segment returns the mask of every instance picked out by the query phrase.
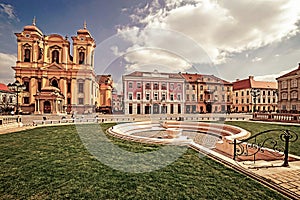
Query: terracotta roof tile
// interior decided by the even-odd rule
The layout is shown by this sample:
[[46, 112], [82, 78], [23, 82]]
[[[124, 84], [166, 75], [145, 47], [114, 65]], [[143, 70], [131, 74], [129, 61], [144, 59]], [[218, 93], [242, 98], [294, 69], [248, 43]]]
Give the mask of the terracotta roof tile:
[[251, 84], [252, 88], [267, 89], [277, 89], [277, 82], [273, 82], [259, 81], [251, 80]]
[[178, 73], [168, 73], [160, 72], [162, 73], [158, 72], [145, 72], [139, 71], [135, 71], [127, 75], [124, 76], [130, 76], [139, 77], [143, 77], [144, 74], [153, 74], [157, 73], [163, 75], [167, 75], [171, 78], [177, 78], [181, 79], [183, 77]]
[[98, 83], [100, 83], [98, 84], [104, 83], [109, 79], [111, 78], [111, 75], [97, 75], [97, 79], [96, 77]]
[[247, 78], [249, 79], [238, 80], [240, 81], [233, 82], [233, 90], [249, 89], [251, 88], [268, 89], [277, 89], [277, 82], [258, 81], [256, 81], [252, 78]]
[[245, 80], [241, 80], [234, 82], [233, 83], [233, 90], [239, 90], [244, 89], [251, 88], [250, 80], [248, 79], [243, 79]]
[[0, 91], [6, 91], [11, 92], [5, 84], [1, 83], [0, 84]]
[[229, 82], [224, 80], [213, 75], [197, 74], [182, 73], [181, 75], [184, 77], [187, 82], [195, 82], [199, 80], [201, 82], [209, 82], [207, 81], [203, 81], [203, 78], [209, 78], [213, 80], [219, 82], [217, 83], [228, 84], [232, 84]]

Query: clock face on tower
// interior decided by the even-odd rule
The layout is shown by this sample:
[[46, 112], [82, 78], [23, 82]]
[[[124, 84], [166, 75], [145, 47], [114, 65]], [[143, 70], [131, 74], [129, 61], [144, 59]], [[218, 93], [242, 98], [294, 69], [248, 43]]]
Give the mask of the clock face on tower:
[[84, 41], [84, 38], [82, 37], [79, 38], [81, 39], [79, 40]]

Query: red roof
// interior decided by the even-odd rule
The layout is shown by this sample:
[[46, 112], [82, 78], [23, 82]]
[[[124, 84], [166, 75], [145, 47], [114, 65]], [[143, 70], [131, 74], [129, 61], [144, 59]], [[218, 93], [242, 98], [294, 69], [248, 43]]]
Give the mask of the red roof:
[[143, 77], [144, 73], [145, 75], [148, 74], [155, 74], [155, 73], [163, 75], [168, 75], [170, 79], [171, 78], [177, 78], [181, 79], [182, 78], [179, 73], [169, 73], [159, 72], [156, 70], [153, 72], [149, 72], [135, 71], [125, 76]]
[[5, 84], [1, 83], [0, 84], [0, 91], [6, 91], [11, 92]]
[[233, 83], [233, 90], [237, 90], [251, 88], [251, 86], [250, 79], [243, 79], [245, 80], [241, 80], [234, 82]]
[[239, 80], [240, 81], [233, 82], [233, 90], [248, 89], [252, 88], [265, 89], [277, 89], [277, 82], [258, 81], [255, 81], [253, 78], [253, 76], [251, 76], [247, 79]]
[[103, 84], [110, 79], [111, 79], [111, 75], [97, 75], [97, 79], [96, 77], [98, 83], [101, 84]]
[[[181, 75], [184, 77], [187, 82], [195, 82], [199, 80], [201, 82], [212, 82], [216, 83], [214, 82], [225, 84], [232, 84], [229, 82], [224, 80], [217, 77], [213, 75], [197, 74], [182, 73]], [[213, 81], [203, 81], [203, 78], [209, 78]]]

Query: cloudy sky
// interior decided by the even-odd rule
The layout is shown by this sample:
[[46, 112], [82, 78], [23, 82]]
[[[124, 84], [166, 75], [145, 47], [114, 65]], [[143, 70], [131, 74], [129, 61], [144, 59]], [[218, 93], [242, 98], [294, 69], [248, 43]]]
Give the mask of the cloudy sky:
[[77, 30], [83, 27], [83, 21], [87, 21], [88, 28], [95, 39], [97, 44], [95, 63], [95, 69], [97, 73], [112, 73], [117, 83], [121, 75], [136, 70], [151, 71], [155, 68], [159, 71], [176, 72], [191, 72], [213, 74], [229, 81], [245, 78], [253, 74], [257, 80], [273, 80], [280, 75], [296, 68], [300, 59], [300, 40], [299, 25], [300, 9], [297, 0], [192, 0], [98, 0], [53, 0], [49, 1], [29, 0], [12, 0], [10, 1], [0, 1], [0, 82], [8, 82], [13, 80], [13, 73], [11, 66], [15, 66], [16, 54], [16, 43], [15, 32], [21, 32], [24, 26], [32, 23], [32, 18], [36, 16], [38, 26], [45, 35], [53, 33], [70, 36], [75, 35]]

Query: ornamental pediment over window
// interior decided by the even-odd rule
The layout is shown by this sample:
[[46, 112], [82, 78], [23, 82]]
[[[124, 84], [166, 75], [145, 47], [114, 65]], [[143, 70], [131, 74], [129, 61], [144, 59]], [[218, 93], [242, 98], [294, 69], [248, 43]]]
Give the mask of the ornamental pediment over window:
[[55, 63], [53, 63], [49, 65], [42, 68], [42, 70], [64, 70], [64, 68], [59, 65]]
[[57, 45], [54, 45], [49, 48], [52, 50], [56, 50], [61, 49], [63, 48]]

